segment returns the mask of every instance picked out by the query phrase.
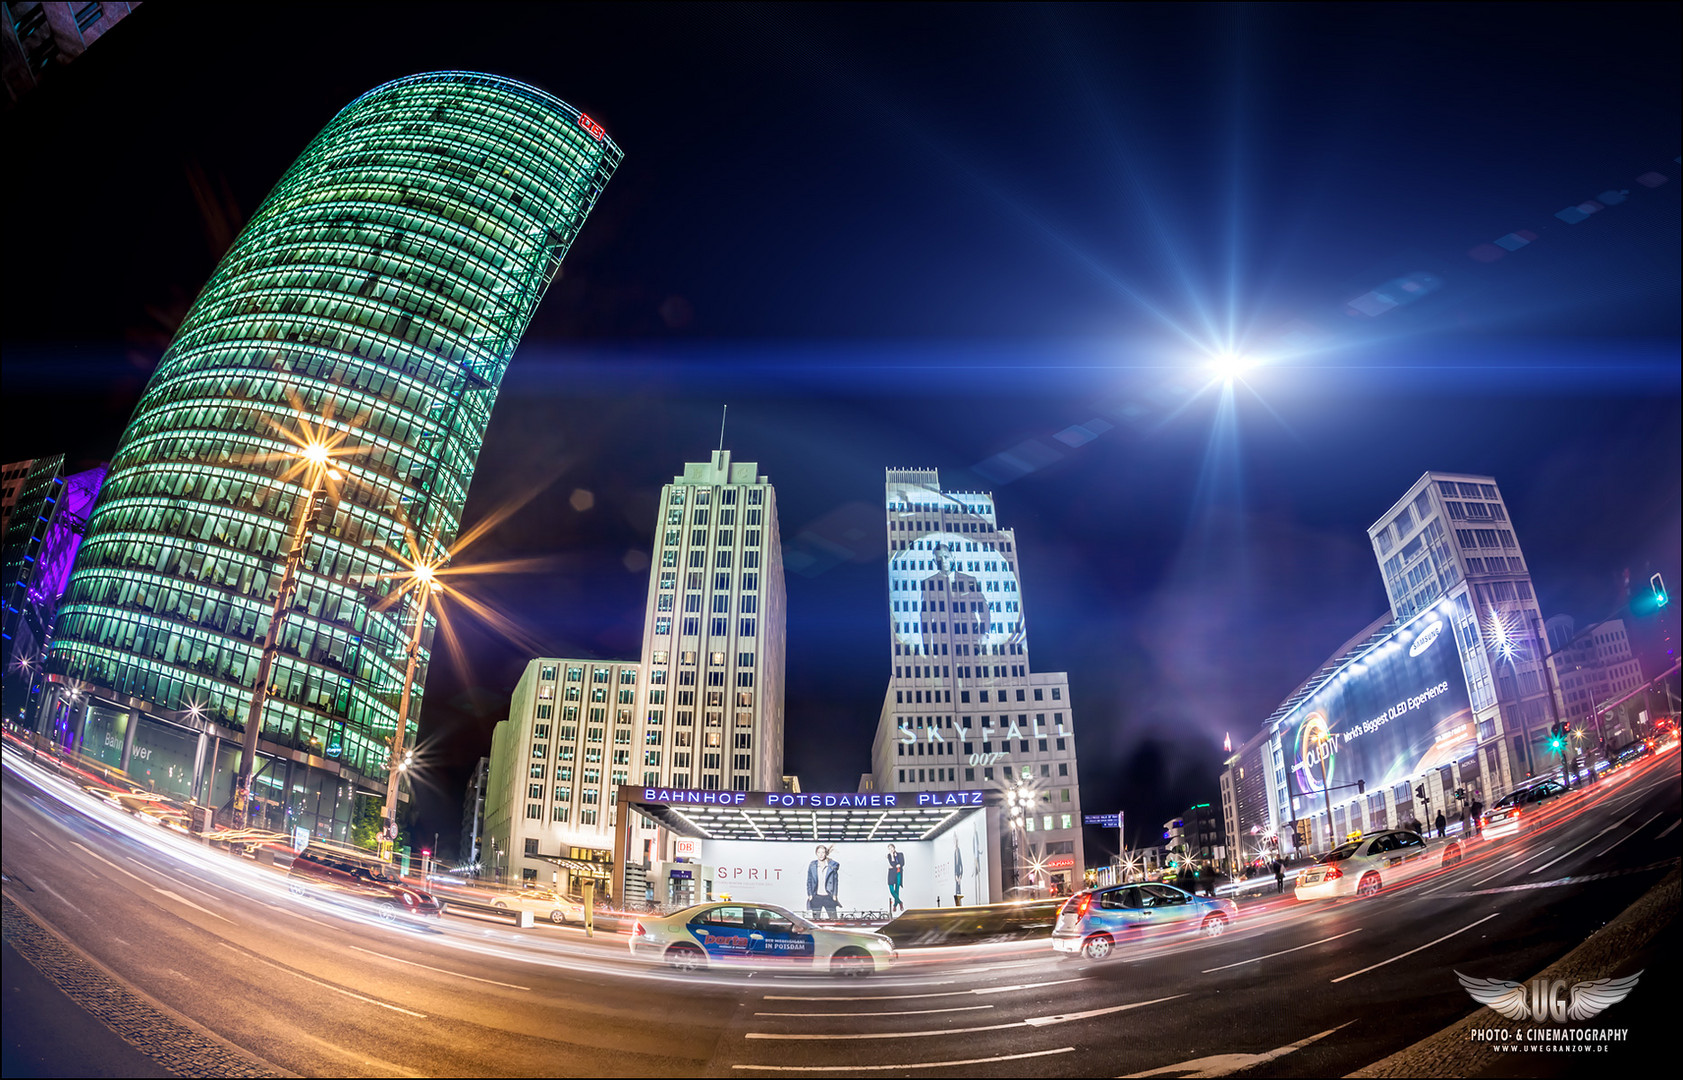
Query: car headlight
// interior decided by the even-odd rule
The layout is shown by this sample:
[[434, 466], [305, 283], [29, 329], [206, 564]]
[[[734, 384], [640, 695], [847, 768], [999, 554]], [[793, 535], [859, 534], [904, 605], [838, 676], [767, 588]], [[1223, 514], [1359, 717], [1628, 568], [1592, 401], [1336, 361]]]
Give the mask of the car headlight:
[[403, 900], [406, 904], [413, 905], [417, 902], [416, 898], [412, 893], [404, 892], [401, 895]]

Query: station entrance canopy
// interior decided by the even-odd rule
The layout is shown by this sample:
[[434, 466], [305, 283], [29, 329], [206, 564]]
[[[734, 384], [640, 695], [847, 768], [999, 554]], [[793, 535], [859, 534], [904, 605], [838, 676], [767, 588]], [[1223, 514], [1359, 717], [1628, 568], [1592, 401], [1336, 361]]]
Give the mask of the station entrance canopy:
[[803, 793], [700, 790], [622, 786], [619, 802], [678, 836], [720, 840], [844, 842], [874, 841], [887, 843], [933, 840], [988, 803], [985, 791]]
[[998, 892], [996, 813], [985, 791], [803, 793], [722, 791], [623, 786], [617, 792], [621, 809], [616, 840], [625, 859], [623, 888], [627, 897], [643, 896], [669, 910], [726, 895], [737, 902], [762, 902], [831, 919], [885, 921], [898, 907], [931, 907], [989, 900]]

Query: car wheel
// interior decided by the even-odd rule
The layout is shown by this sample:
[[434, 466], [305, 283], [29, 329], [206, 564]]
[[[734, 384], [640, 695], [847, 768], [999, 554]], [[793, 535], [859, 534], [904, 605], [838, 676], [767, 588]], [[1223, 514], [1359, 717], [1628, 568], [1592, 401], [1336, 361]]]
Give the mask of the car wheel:
[[860, 978], [873, 973], [874, 964], [869, 955], [858, 950], [850, 949], [836, 954], [832, 957], [830, 965], [832, 972], [848, 977]]
[[289, 893], [294, 896], [301, 897], [306, 894], [305, 888], [299, 883], [295, 881], [289, 881], [288, 886]]
[[1379, 875], [1373, 872], [1369, 872], [1361, 878], [1357, 892], [1360, 897], [1367, 898], [1376, 895], [1383, 886]]
[[1213, 912], [1204, 919], [1201, 928], [1203, 935], [1207, 937], [1216, 937], [1222, 935], [1227, 928], [1228, 922], [1226, 916]]
[[501, 910], [507, 910], [507, 904], [501, 901], [494, 901], [492, 905], [495, 908]]
[[702, 951], [693, 945], [677, 944], [667, 950], [666, 961], [674, 969], [683, 972], [692, 972], [704, 969], [706, 965], [706, 958]]
[[390, 904], [381, 904], [378, 910], [379, 915], [382, 920], [389, 924], [395, 924], [399, 918], [399, 913], [395, 906]]
[[1113, 945], [1112, 938], [1107, 934], [1094, 934], [1083, 942], [1081, 953], [1086, 960], [1097, 961], [1106, 959], [1112, 953]]
[[559, 909], [554, 909], [550, 914], [551, 921], [555, 924], [562, 925], [566, 923], [565, 913]]

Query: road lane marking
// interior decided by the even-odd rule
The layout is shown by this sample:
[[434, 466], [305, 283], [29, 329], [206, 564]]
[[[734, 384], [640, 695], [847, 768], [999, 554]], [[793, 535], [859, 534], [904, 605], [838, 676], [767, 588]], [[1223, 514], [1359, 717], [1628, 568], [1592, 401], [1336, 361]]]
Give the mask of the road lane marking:
[[731, 1067], [736, 1070], [791, 1072], [844, 1072], [889, 1071], [906, 1069], [955, 1067], [988, 1063], [1019, 1060], [1073, 1052], [1074, 1046], [1054, 1049], [978, 1058], [927, 1062], [863, 1065], [812, 1066], [736, 1064]]
[[1177, 994], [1150, 1000], [1071, 1013], [1024, 1019], [1022, 1023], [1029, 1026], [1041, 1027], [1087, 1019], [1098, 1016], [1112, 1014], [1179, 998], [1187, 995]]
[[173, 892], [153, 886], [155, 891], [184, 905], [231, 924], [233, 921], [224, 916], [186, 899]]
[[1366, 973], [1412, 955], [1432, 946], [1452, 938], [1496, 917], [1501, 913], [1497, 912], [1419, 947], [1359, 970], [1331, 980], [1335, 984]]
[[470, 980], [529, 992], [530, 987], [474, 976], [408, 960], [356, 946], [350, 945], [351, 949], [388, 960], [421, 968], [439, 973]]
[[1656, 814], [1641, 825], [1627, 833], [1597, 855], [1596, 859], [1604, 856], [1626, 840], [1635, 835], [1658, 819], [1663, 815], [1663, 811]]
[[1339, 939], [1361, 931], [1361, 927], [1346, 932], [1293, 948], [1279, 951], [1247, 960], [1208, 969], [1204, 969], [1201, 973], [1211, 973], [1249, 964], [1298, 951]]
[[283, 972], [354, 999], [378, 1006], [416, 1018], [426, 1019], [426, 1014], [410, 1010], [356, 993], [352, 991], [312, 977], [266, 959], [248, 950], [239, 948], [227, 942], [217, 942], [222, 946]]
[[899, 1032], [869, 1032], [830, 1034], [751, 1032], [743, 1034], [746, 1039], [793, 1041], [892, 1039], [959, 1035], [1021, 1027], [1044, 1027], [1118, 1013], [1180, 998], [1187, 995], [1177, 994], [1149, 1000], [1071, 1013], [1028, 1018], [1011, 1022], [962, 1028]]
[[1675, 821], [1655, 838], [1662, 839], [1678, 828], [1679, 824], [1683, 824], [1683, 818], [1680, 818], [1679, 821]]
[[[1452, 881], [1442, 884], [1421, 894], [1423, 896], [1433, 895], [1450, 887], [1456, 883]], [[1498, 864], [1505, 863], [1521, 857], [1525, 852], [1519, 851], [1498, 860]], [[1498, 876], [1507, 871], [1500, 870], [1486, 878], [1480, 880], [1488, 880], [1492, 877]], [[1467, 867], [1469, 871], [1477, 870], [1477, 867]], [[1474, 886], [1481, 882], [1473, 882]]]
[[1533, 869], [1527, 874], [1536, 874], [1565, 859], [1588, 845], [1607, 833], [1625, 824], [1633, 815], [1628, 815], [1619, 821], [1605, 828], [1571, 849], [1547, 863]]
[[1654, 869], [1673, 866], [1678, 861], [1674, 858], [1657, 861], [1647, 865], [1584, 875], [1574, 875], [1543, 882], [1524, 883], [1479, 890], [1446, 894], [1446, 898], [1462, 898], [1564, 886], [1647, 872]]
[[64, 896], [51, 887], [42, 882], [36, 882], [31, 888], [39, 888], [49, 893], [78, 914], [83, 914], [78, 906], [64, 897]]
[[995, 994], [1065, 984], [1077, 981], [1084, 981], [1087, 976], [1006, 986], [980, 988], [963, 991], [951, 991], [920, 994], [864, 995], [764, 995], [762, 1000], [831, 1001], [903, 1000], [908, 999]]
[[1195, 1077], [1219, 1077], [1245, 1070], [1290, 1054], [1330, 1035], [1355, 1021], [1351, 1021], [1296, 1042], [1258, 1054], [1230, 1053], [1190, 1060], [1151, 1070], [1124, 1075], [1122, 1080], [1169, 1075], [1181, 1075]]
[[[1522, 862], [1510, 867], [1506, 867], [1469, 884], [1473, 887], [1477, 886], [1502, 875], [1510, 870], [1515, 869], [1525, 861], [1539, 857], [1553, 850], [1553, 844], [1537, 852], [1525, 856]], [[1513, 857], [1518, 857], [1525, 854], [1522, 852]]]
[[156, 888], [151, 883], [100, 855], [76, 841], [72, 841], [73, 846], [80, 848], [89, 855], [101, 862], [141, 883], [149, 888]]
[[123, 868], [94, 852], [78, 842], [72, 841], [73, 845], [80, 848], [94, 858], [141, 883], [153, 891], [194, 909], [231, 924], [233, 920], [189, 900], [175, 893], [153, 884]]
[[880, 1016], [917, 1015], [993, 1009], [993, 1004], [983, 1005], [950, 1007], [933, 1009], [853, 1012], [755, 1012], [755, 1016], [815, 1018], [820, 1017], [835, 1017], [864, 1018]]

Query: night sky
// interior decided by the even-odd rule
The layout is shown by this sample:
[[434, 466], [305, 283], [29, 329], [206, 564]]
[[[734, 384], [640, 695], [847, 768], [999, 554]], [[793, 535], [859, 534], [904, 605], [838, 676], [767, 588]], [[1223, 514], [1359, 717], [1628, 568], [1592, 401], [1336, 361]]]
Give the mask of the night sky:
[[[1592, 621], [1619, 604], [1622, 573], [1680, 575], [1679, 210], [1678, 5], [982, 6], [216, 6], [147, 4], [7, 115], [3, 460], [65, 452], [77, 463], [106, 459], [171, 333], [232, 238], [304, 144], [344, 104], [387, 79], [440, 68], [488, 70], [540, 85], [598, 119], [627, 153], [509, 368], [480, 462], [466, 521], [538, 492], [462, 560], [545, 558], [541, 572], [476, 582], [476, 594], [518, 622], [523, 644], [459, 621], [470, 664], [435, 663], [420, 730], [433, 784], [422, 796], [423, 828], [453, 847], [463, 784], [532, 649], [563, 656], [637, 657], [658, 488], [717, 444], [721, 405], [731, 406], [726, 445], [776, 484], [790, 573], [786, 767], [810, 790], [853, 790], [868, 754], [890, 662], [881, 500], [885, 466], [936, 466], [949, 489], [996, 491], [1001, 524], [1016, 528], [1034, 667], [1069, 672], [1087, 812], [1126, 810], [1131, 842], [1193, 802], [1215, 802], [1223, 734], [1240, 741], [1332, 650], [1386, 609], [1365, 530], [1428, 468], [1493, 474], [1504, 490], [1545, 611]], [[1204, 366], [1227, 349], [1258, 361], [1228, 396]]]

